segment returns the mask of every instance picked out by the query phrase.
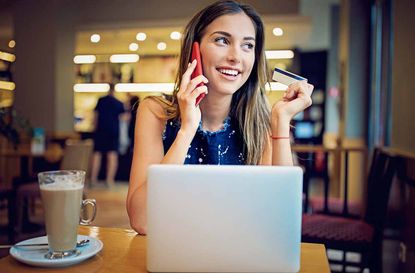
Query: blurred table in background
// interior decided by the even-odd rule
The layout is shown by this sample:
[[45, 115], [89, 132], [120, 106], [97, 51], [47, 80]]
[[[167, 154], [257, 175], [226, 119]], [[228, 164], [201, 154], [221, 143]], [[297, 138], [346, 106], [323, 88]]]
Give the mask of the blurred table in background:
[[7, 187], [11, 185], [13, 178], [18, 177], [29, 177], [33, 175], [33, 165], [34, 159], [45, 159], [46, 161], [55, 163], [62, 159], [63, 149], [57, 144], [52, 144], [46, 145], [46, 150], [41, 153], [32, 153], [29, 145], [19, 145], [17, 149], [13, 149], [12, 147], [8, 147], [5, 149], [0, 149], [0, 177], [3, 182], [0, 183], [5, 183]]
[[[324, 212], [329, 214], [328, 201], [330, 193], [336, 197], [342, 196], [344, 204], [344, 213], [348, 213], [349, 190], [350, 162], [351, 154], [359, 156], [359, 160], [353, 160], [354, 168], [357, 163], [358, 165], [358, 172], [362, 174], [361, 180], [365, 181], [364, 177], [367, 173], [368, 159], [368, 151], [367, 147], [328, 147], [321, 145], [292, 145], [292, 151], [299, 155], [300, 158], [304, 167], [304, 193], [305, 197], [304, 208], [304, 212], [308, 211], [309, 199], [309, 186], [311, 178], [317, 173], [324, 181]], [[361, 186], [361, 192], [364, 192], [365, 187]]]

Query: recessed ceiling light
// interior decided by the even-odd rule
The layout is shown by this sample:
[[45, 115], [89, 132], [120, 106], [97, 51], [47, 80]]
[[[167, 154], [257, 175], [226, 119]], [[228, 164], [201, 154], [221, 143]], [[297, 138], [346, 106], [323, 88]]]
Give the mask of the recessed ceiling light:
[[172, 93], [174, 89], [174, 83], [120, 83], [115, 85], [115, 91], [118, 92], [155, 92]]
[[10, 40], [8, 44], [8, 45], [10, 48], [14, 48], [16, 44], [15, 40]]
[[4, 81], [0, 81], [0, 89], [12, 91], [15, 89], [15, 83], [13, 82]]
[[87, 84], [75, 84], [73, 89], [74, 89], [75, 92], [108, 92], [110, 89], [110, 85], [106, 83], [89, 83]]
[[0, 60], [2, 60], [10, 62], [14, 62], [16, 60], [16, 56], [13, 54], [5, 52], [0, 51]]
[[276, 36], [282, 36], [283, 34], [283, 30], [281, 28], [277, 27], [273, 29], [273, 34]]
[[139, 49], [139, 45], [136, 43], [131, 43], [129, 46], [129, 50], [132, 51], [137, 51]]
[[146, 40], [147, 35], [145, 33], [141, 32], [139, 32], [138, 34], [137, 32], [136, 38], [138, 41], [142, 41]]
[[76, 55], [73, 60], [75, 64], [82, 64], [95, 63], [96, 59], [96, 56], [94, 55]]
[[99, 34], [93, 34], [92, 36], [91, 34], [90, 41], [93, 43], [97, 43], [99, 42], [101, 38]]
[[164, 51], [167, 47], [166, 43], [163, 42], [159, 42], [157, 45], [157, 49], [162, 51], [163, 49]]
[[177, 31], [173, 31], [172, 33], [171, 31], [170, 37], [171, 39], [176, 40], [180, 40], [181, 36], [181, 33]]
[[291, 50], [266, 50], [265, 53], [266, 59], [292, 59], [294, 56], [294, 52]]
[[139, 58], [139, 55], [137, 54], [115, 54], [110, 56], [110, 62], [113, 63], [131, 63], [138, 62]]

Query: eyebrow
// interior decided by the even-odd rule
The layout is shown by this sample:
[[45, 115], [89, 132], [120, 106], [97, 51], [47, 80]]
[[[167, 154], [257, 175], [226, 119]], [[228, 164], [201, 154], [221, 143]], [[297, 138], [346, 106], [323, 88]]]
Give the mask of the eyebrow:
[[[224, 31], [216, 31], [209, 35], [210, 36], [211, 36], [215, 34], [219, 34], [223, 35], [227, 37], [231, 37], [233, 36], [229, 33]], [[248, 37], [244, 37], [243, 40], [251, 40], [255, 41], [255, 38], [251, 36], [246, 36]]]

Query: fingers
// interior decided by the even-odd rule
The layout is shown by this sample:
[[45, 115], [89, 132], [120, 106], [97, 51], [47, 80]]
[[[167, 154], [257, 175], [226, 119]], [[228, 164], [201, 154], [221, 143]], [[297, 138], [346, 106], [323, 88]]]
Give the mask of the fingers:
[[311, 97], [312, 92], [314, 88], [314, 86], [304, 81], [299, 81], [289, 85], [285, 93], [284, 94], [283, 99], [290, 101], [298, 97]]
[[203, 86], [198, 87], [190, 94], [189, 99], [189, 100], [193, 102], [194, 101], [202, 94], [207, 94], [208, 92], [207, 86], [203, 85]]
[[193, 62], [189, 64], [187, 69], [184, 74], [183, 74], [181, 83], [180, 90], [185, 90], [186, 87], [191, 79], [191, 75], [193, 72], [195, 68], [197, 63], [196, 59], [192, 61]]
[[204, 83], [206, 84], [208, 83], [208, 79], [204, 76], [203, 75], [199, 75], [191, 80], [190, 81], [188, 84], [185, 92], [191, 93], [200, 83]]
[[196, 67], [197, 63], [196, 59], [189, 64], [189, 65], [187, 69], [183, 75], [179, 92], [181, 91], [182, 93], [185, 92], [189, 93], [195, 89], [197, 85], [198, 85], [203, 82], [204, 84], [208, 83], [208, 79], [204, 76], [200, 75], [191, 80], [191, 76]]

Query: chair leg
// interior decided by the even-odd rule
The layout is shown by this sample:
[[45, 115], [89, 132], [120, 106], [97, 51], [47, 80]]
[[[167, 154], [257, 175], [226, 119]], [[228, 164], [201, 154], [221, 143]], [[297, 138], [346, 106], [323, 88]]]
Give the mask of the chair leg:
[[374, 272], [377, 273], [382, 273], [382, 267], [383, 269], [382, 260], [382, 242], [378, 242], [380, 243], [376, 243], [369, 263], [370, 273]]
[[15, 219], [16, 206], [15, 199], [16, 197], [14, 192], [12, 192], [9, 197], [7, 201], [8, 203], [8, 240], [10, 244], [14, 244], [15, 242]]

